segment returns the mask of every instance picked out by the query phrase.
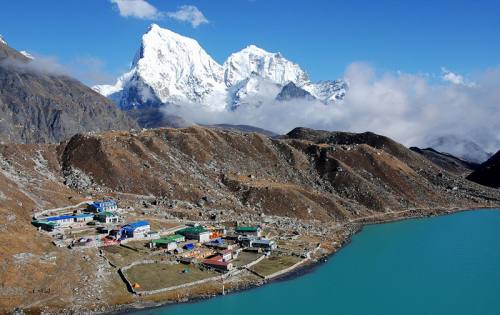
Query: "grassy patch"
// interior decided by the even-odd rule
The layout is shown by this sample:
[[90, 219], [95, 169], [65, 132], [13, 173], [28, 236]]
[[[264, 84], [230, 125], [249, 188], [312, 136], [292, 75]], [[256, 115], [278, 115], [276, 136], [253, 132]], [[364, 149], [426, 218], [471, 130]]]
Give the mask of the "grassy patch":
[[272, 255], [268, 258], [263, 260], [250, 268], [253, 271], [262, 276], [268, 276], [274, 273], [292, 266], [301, 260], [301, 258], [294, 256], [274, 256]]
[[140, 251], [135, 251], [131, 249], [116, 245], [111, 246], [107, 246], [101, 248], [108, 259], [115, 265], [119, 267], [123, 267], [128, 265], [138, 260], [145, 259], [148, 257], [144, 252]]
[[241, 252], [238, 254], [238, 258], [234, 259], [232, 262], [234, 266], [238, 268], [242, 266], [244, 266], [256, 260], [262, 256], [262, 254], [255, 253], [249, 252]]
[[[216, 276], [217, 273], [209, 271], [203, 271], [196, 267], [192, 266], [188, 266], [181, 264], [176, 264], [172, 265], [166, 264], [143, 264], [132, 267], [126, 271], [126, 276], [132, 284], [137, 283], [141, 286], [136, 290], [141, 291], [146, 291], [175, 286], [200, 280]], [[183, 272], [186, 268], [188, 272]]]

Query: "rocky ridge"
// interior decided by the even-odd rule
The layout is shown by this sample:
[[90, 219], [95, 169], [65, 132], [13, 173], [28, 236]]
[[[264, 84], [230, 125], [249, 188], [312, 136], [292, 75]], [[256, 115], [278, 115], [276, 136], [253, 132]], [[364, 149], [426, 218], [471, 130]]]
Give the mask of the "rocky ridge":
[[500, 151], [499, 151], [489, 159], [478, 167], [474, 172], [467, 177], [470, 180], [486, 186], [489, 186], [495, 188], [500, 188]]
[[110, 130], [126, 130], [138, 126], [111, 101], [76, 80], [65, 75], [52, 72], [40, 66], [35, 59], [32, 59], [10, 47], [4, 42], [0, 42], [0, 142], [23, 142], [28, 143], [59, 142], [78, 133], [91, 131], [98, 132]]

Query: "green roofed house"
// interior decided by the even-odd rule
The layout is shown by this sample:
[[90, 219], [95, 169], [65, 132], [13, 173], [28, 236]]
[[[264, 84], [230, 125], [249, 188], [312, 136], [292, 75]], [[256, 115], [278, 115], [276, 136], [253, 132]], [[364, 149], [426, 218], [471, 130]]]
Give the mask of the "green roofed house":
[[162, 237], [158, 239], [152, 240], [150, 243], [150, 247], [153, 248], [165, 248], [168, 250], [175, 250], [177, 247], [177, 243], [185, 241], [185, 237], [181, 235], [175, 234], [174, 235], [170, 235]]
[[203, 243], [210, 241], [210, 231], [205, 228], [206, 227], [200, 226], [196, 226], [192, 227], [188, 227], [180, 230], [174, 233], [184, 236], [187, 239], [197, 240], [198, 242]]
[[237, 226], [235, 229], [235, 233], [241, 235], [249, 236], [253, 236], [260, 237], [262, 233], [262, 231], [261, 227], [257, 226]]
[[49, 232], [54, 230], [59, 227], [59, 225], [58, 223], [45, 220], [35, 220], [31, 223], [36, 227], [42, 229]]
[[104, 223], [117, 223], [119, 219], [119, 217], [115, 212], [105, 211], [103, 212], [101, 212], [96, 215], [98, 221]]

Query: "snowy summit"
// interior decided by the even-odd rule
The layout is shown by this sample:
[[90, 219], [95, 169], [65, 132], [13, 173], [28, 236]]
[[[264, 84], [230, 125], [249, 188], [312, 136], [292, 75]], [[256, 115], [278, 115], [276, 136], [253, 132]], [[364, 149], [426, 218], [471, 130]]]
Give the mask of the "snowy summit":
[[165, 104], [173, 104], [181, 106], [186, 103], [199, 104], [210, 110], [219, 111], [227, 109], [233, 110], [243, 104], [257, 105], [261, 101], [275, 98], [288, 83], [292, 82], [299, 88], [309, 93], [315, 98], [325, 102], [335, 102], [341, 100], [347, 87], [344, 81], [328, 81], [317, 84], [310, 82], [306, 73], [296, 64], [286, 59], [279, 53], [268, 52], [254, 45], [250, 45], [242, 50], [233, 54], [220, 66], [199, 44], [196, 40], [178, 34], [153, 23], [142, 37], [142, 41], [129, 71], [120, 77], [114, 85], [101, 85], [93, 87], [96, 91], [114, 100], [124, 109], [140, 108], [144, 106], [159, 106]]

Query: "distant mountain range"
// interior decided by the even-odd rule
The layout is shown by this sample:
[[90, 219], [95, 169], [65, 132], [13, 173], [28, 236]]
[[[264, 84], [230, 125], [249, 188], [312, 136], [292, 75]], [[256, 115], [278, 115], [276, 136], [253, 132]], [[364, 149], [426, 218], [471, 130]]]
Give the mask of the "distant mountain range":
[[[349, 106], [342, 102], [348, 91], [348, 83], [342, 80], [312, 82], [301, 68], [278, 53], [272, 53], [251, 45], [238, 52], [231, 54], [223, 64], [219, 64], [206, 53], [196, 40], [182, 36], [153, 24], [143, 36], [130, 70], [119, 78], [115, 84], [95, 86], [93, 91], [79, 82], [65, 75], [46, 72], [33, 66], [37, 61], [27, 52], [14, 50], [1, 38], [0, 43], [0, 142], [57, 142], [77, 133], [141, 127], [152, 128], [164, 126], [183, 127], [193, 125], [196, 121], [188, 121], [178, 115], [166, 114], [163, 110], [165, 106], [198, 106], [206, 111], [225, 111], [236, 112], [244, 107], [249, 114], [255, 107], [274, 102], [303, 101], [317, 101], [329, 106]], [[468, 162], [482, 163], [492, 155], [475, 142], [455, 135], [438, 135], [426, 142], [426, 147], [450, 154]], [[248, 131], [252, 130], [269, 135], [276, 135], [271, 131], [244, 125], [232, 124], [228, 120], [215, 127]]]
[[153, 24], [143, 36], [141, 44], [132, 63], [131, 70], [121, 76], [114, 85], [101, 85], [93, 87], [96, 91], [114, 100], [123, 109], [128, 110], [140, 108], [155, 107], [166, 104], [182, 105], [186, 103], [198, 104], [211, 110], [236, 109], [243, 105], [258, 105], [263, 102], [276, 99], [286, 100], [292, 97], [304, 95], [328, 103], [341, 101], [347, 89], [346, 82], [339, 80], [314, 83], [310, 81], [306, 73], [296, 64], [288, 60], [279, 53], [272, 53], [251, 45], [238, 52], [234, 53], [221, 65], [209, 56], [196, 40], [182, 36]]
[[429, 141], [427, 145], [432, 148], [440, 152], [448, 153], [461, 159], [470, 162], [478, 164], [482, 163], [490, 158], [493, 154], [486, 151], [478, 144], [472, 140], [461, 137], [454, 135], [446, 135], [444, 136], [438, 136], [433, 138]]

